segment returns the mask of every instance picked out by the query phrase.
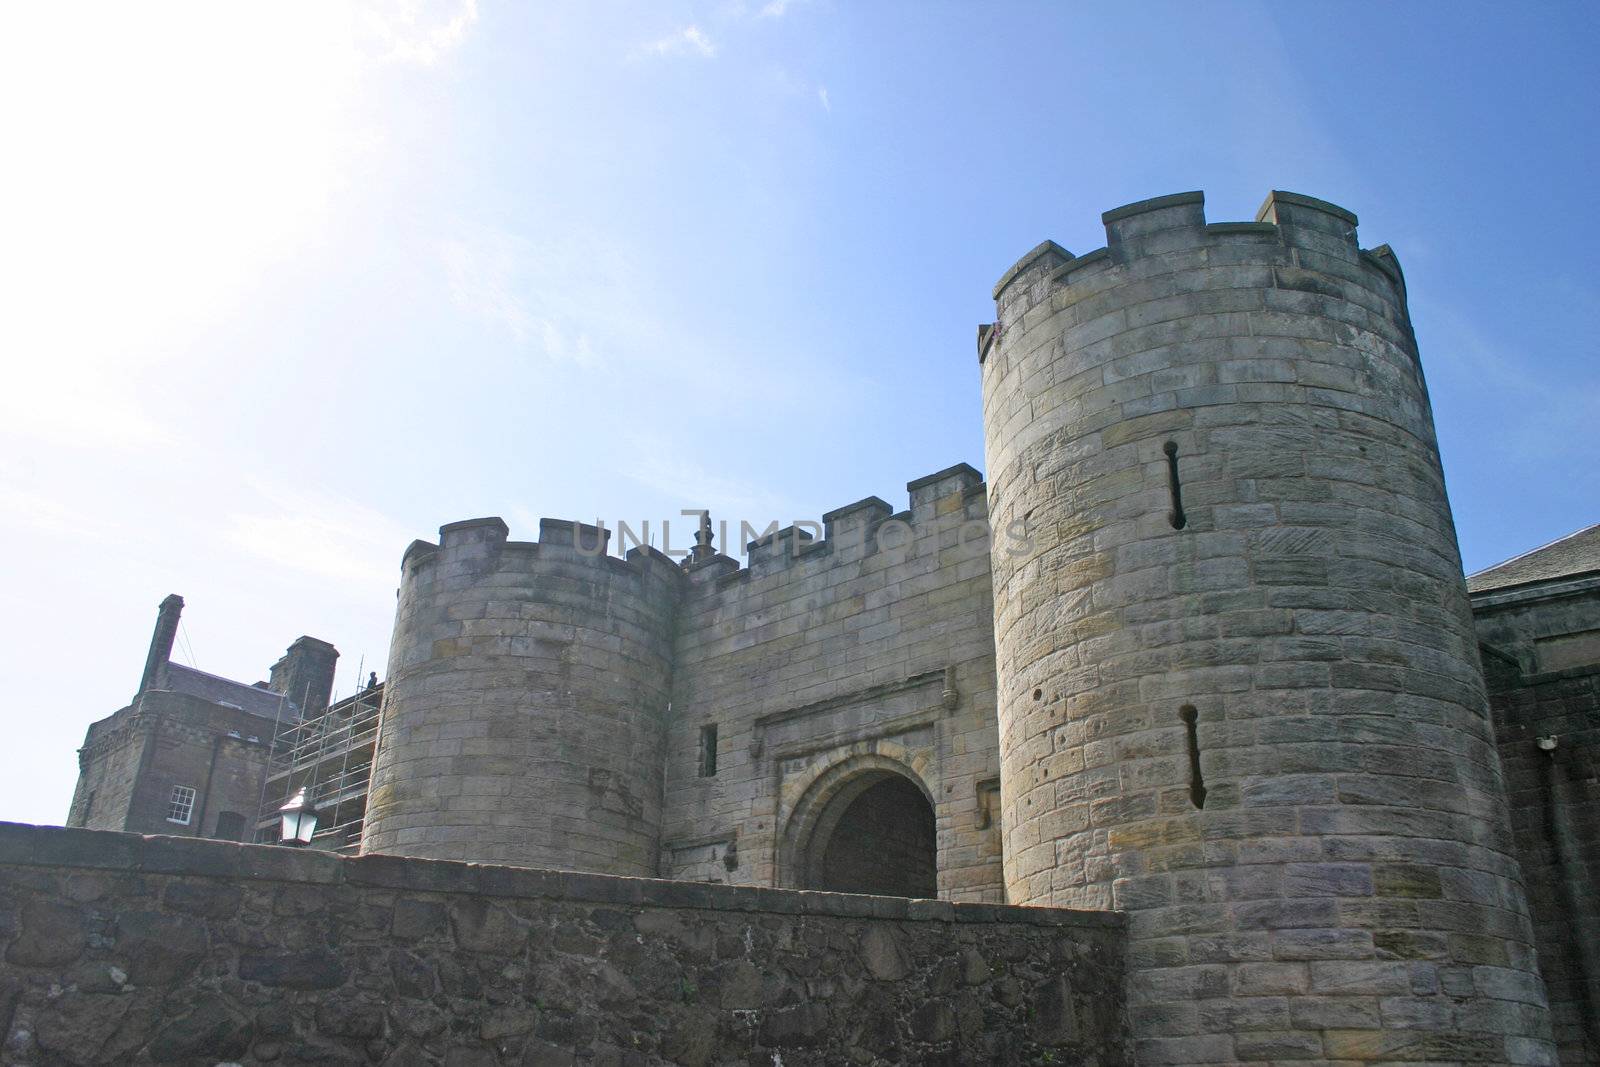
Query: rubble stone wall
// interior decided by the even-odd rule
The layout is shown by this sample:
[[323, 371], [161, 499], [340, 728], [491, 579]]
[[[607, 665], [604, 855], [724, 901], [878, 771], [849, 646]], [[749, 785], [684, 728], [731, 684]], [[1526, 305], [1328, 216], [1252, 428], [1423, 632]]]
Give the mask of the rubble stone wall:
[[1121, 918], [1111, 914], [686, 883], [373, 855], [350, 858], [271, 846], [0, 824], [0, 1061], [10, 1064], [215, 1063], [448, 1065], [667, 1064], [1127, 1063]]

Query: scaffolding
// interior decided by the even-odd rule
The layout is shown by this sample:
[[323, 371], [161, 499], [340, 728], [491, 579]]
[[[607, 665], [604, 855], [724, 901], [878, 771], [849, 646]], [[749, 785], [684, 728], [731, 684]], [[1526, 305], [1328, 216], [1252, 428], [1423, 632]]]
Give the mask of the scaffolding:
[[256, 842], [274, 843], [279, 840], [279, 811], [302, 787], [319, 811], [318, 827], [310, 847], [350, 854], [358, 850], [364, 818], [383, 687], [380, 682], [334, 704], [317, 717], [280, 724], [276, 727], [256, 825]]

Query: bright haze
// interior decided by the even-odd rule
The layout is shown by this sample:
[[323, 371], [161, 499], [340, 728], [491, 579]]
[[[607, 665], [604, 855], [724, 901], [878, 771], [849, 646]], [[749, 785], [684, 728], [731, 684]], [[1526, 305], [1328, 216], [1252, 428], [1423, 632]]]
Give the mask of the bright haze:
[[0, 355], [0, 493], [7, 740], [0, 758], [0, 819], [59, 824], [66, 816], [84, 729], [133, 695], [158, 601], [176, 591], [188, 600], [177, 660], [251, 682], [301, 633], [332, 640], [343, 653], [336, 696], [385, 663], [400, 556], [454, 519], [500, 514], [518, 539], [535, 539], [539, 516], [652, 523], [674, 518], [673, 549], [689, 540], [683, 507], [757, 525], [806, 519], [873, 493], [904, 507], [904, 482], [960, 461], [983, 465], [974, 327], [992, 318], [991, 284], [1045, 237], [1080, 253], [1104, 244], [1101, 211], [1150, 196], [1203, 188], [1211, 221], [1249, 220], [1270, 188], [1306, 192], [1358, 212], [1363, 245], [1391, 244], [1404, 265], [1467, 568], [1474, 571], [1600, 519], [1593, 431], [1600, 408], [1594, 51], [1600, 26], [1595, 5], [1149, 5], [746, 2], [533, 5], [482, 0], [345, 4], [19, 4], [0, 14]]

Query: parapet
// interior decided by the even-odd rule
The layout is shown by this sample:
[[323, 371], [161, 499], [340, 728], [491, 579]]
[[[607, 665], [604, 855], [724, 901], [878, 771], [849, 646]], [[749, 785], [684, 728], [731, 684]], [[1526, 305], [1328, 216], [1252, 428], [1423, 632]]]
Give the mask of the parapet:
[[914, 514], [921, 508], [983, 483], [983, 475], [969, 464], [960, 463], [953, 466], [907, 483], [907, 490], [910, 496], [911, 509]]
[[408, 577], [433, 564], [452, 564], [473, 577], [497, 568], [527, 571], [538, 558], [578, 561], [619, 573], [652, 576], [670, 575], [674, 584], [682, 575], [677, 563], [661, 551], [647, 545], [632, 547], [622, 559], [608, 553], [611, 531], [602, 526], [561, 519], [541, 518], [538, 542], [509, 541], [509, 526], [500, 517], [484, 517], [445, 524], [439, 528], [439, 542], [413, 541], [402, 557], [402, 571]]
[[[825, 566], [856, 561], [879, 550], [879, 534], [888, 523], [902, 524], [914, 539], [918, 525], [930, 522], [960, 523], [974, 520], [966, 511], [975, 499], [986, 508], [985, 486], [981, 472], [967, 463], [961, 463], [907, 483], [909, 509], [898, 512], [879, 496], [870, 496], [824, 513], [821, 523], [801, 522], [766, 533], [747, 544], [748, 565], [741, 570], [733, 560], [721, 555], [713, 558], [722, 565], [713, 571], [714, 584], [697, 578], [697, 587], [711, 586], [718, 590], [794, 568], [797, 564], [829, 559]], [[898, 548], [906, 534], [904, 530], [891, 541]], [[699, 573], [692, 566], [689, 573]]]
[[601, 526], [550, 518], [540, 518], [539, 544], [562, 548], [570, 548], [574, 551], [594, 555], [605, 553], [609, 549], [610, 531]]
[[1003, 321], [978, 327], [978, 348], [980, 364], [1003, 333], [1002, 323], [1009, 323], [1061, 285], [1074, 285], [1109, 271], [1129, 269], [1137, 262], [1144, 276], [1208, 265], [1230, 265], [1260, 261], [1275, 266], [1318, 270], [1361, 281], [1404, 312], [1405, 288], [1398, 262], [1387, 245], [1365, 252], [1357, 243], [1357, 215], [1335, 204], [1293, 192], [1271, 191], [1252, 222], [1206, 223], [1203, 192], [1185, 192], [1135, 202], [1104, 212], [1107, 246], [1076, 257], [1051, 240], [1036, 246], [1003, 274], [993, 290]]

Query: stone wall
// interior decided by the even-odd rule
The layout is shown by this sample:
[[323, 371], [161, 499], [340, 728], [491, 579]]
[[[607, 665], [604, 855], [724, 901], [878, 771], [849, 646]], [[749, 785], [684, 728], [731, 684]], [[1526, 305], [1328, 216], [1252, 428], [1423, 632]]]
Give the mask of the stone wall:
[[[1489, 667], [1488, 677], [1511, 804], [1512, 823], [1535, 926], [1540, 967], [1548, 992], [1555, 1037], [1564, 1063], [1600, 1063], [1600, 869], [1600, 666], [1566, 670], [1532, 678], [1510, 677]], [[1538, 738], [1554, 738], [1556, 747], [1547, 751], [1540, 748]]]
[[584, 553], [597, 531], [545, 519], [538, 543], [507, 542], [508, 528], [499, 518], [452, 523], [441, 529], [439, 546], [416, 541], [405, 557], [362, 845], [364, 851], [432, 858], [567, 868], [648, 877], [658, 873], [664, 719], [670, 697], [672, 629], [682, 575], [673, 561], [653, 549], [635, 548], [626, 560]]
[[[915, 781], [932, 801], [937, 829], [938, 895], [952, 900], [1003, 901], [998, 820], [990, 816], [999, 775], [994, 705], [995, 677], [985, 498], [980, 474], [964, 464], [909, 483], [910, 509], [899, 513], [875, 496], [824, 515], [824, 540], [792, 528], [752, 546], [748, 569], [723, 556], [691, 568], [677, 630], [673, 706], [667, 732], [663, 866], [665, 876], [801, 888], [817, 825], [828, 821], [831, 803], [875, 773], [893, 773]], [[704, 728], [715, 725], [720, 749], [715, 776], [701, 775], [698, 749]]]
[[[132, 705], [91, 726], [80, 754], [80, 775], [68, 819], [68, 825], [155, 834], [237, 837], [253, 830], [274, 725], [271, 720], [183, 693], [154, 690], [140, 694]], [[188, 824], [175, 823], [168, 818], [174, 786], [186, 787], [195, 791]], [[218, 833], [218, 819], [231, 814], [242, 829]]]
[[490, 1065], [829, 1064], [1127, 1063], [1120, 917], [1106, 914], [704, 885], [376, 856], [347, 858], [275, 847], [0, 824], [0, 1061], [22, 1065], [145, 1063]]
[[1566, 664], [1586, 634], [1600, 634], [1600, 579], [1579, 577], [1474, 593], [1473, 603], [1510, 802], [1512, 823], [1535, 926], [1540, 966], [1548, 991], [1555, 1037], [1564, 1063], [1600, 1063], [1600, 835], [1600, 649], [1590, 654], [1583, 665], [1550, 670], [1548, 649], [1560, 648]]
[[1480, 642], [1501, 656], [1515, 661], [1519, 674], [1530, 677], [1576, 666], [1600, 665], [1600, 577], [1592, 576], [1538, 583], [1518, 588], [1492, 589], [1472, 594], [1475, 629]]
[[[685, 569], [652, 548], [634, 548], [625, 560], [581, 553], [605, 535], [595, 528], [546, 518], [537, 544], [510, 542], [501, 519], [472, 520], [443, 527], [439, 545], [415, 542], [406, 554], [362, 851], [791, 888], [814, 888], [803, 874], [825, 844], [816, 827], [831, 825], [853, 793], [883, 774], [900, 775], [929, 799], [937, 831], [937, 893], [943, 899], [996, 902], [1002, 900], [994, 666], [986, 511], [981, 475], [964, 463], [907, 484], [911, 507], [898, 513], [876, 497], [828, 513], [817, 533], [787, 529], [751, 544], [748, 567], [703, 548]], [[743, 534], [735, 522], [720, 540]]]
[[1353, 213], [1310, 197], [1272, 192], [1254, 222], [1208, 224], [1198, 192], [1159, 198], [1105, 212], [1106, 247], [1078, 257], [1050, 242], [1036, 248], [996, 285], [998, 324], [980, 334], [991, 517], [997, 530], [1025, 520], [1035, 543], [1027, 555], [994, 552], [995, 632], [1008, 900], [1129, 912], [1132, 1014], [1142, 1062], [1196, 1064], [1281, 1060], [1550, 1062], [1549, 1023], [1427, 394], [1397, 262], [1387, 248], [1361, 250]]

